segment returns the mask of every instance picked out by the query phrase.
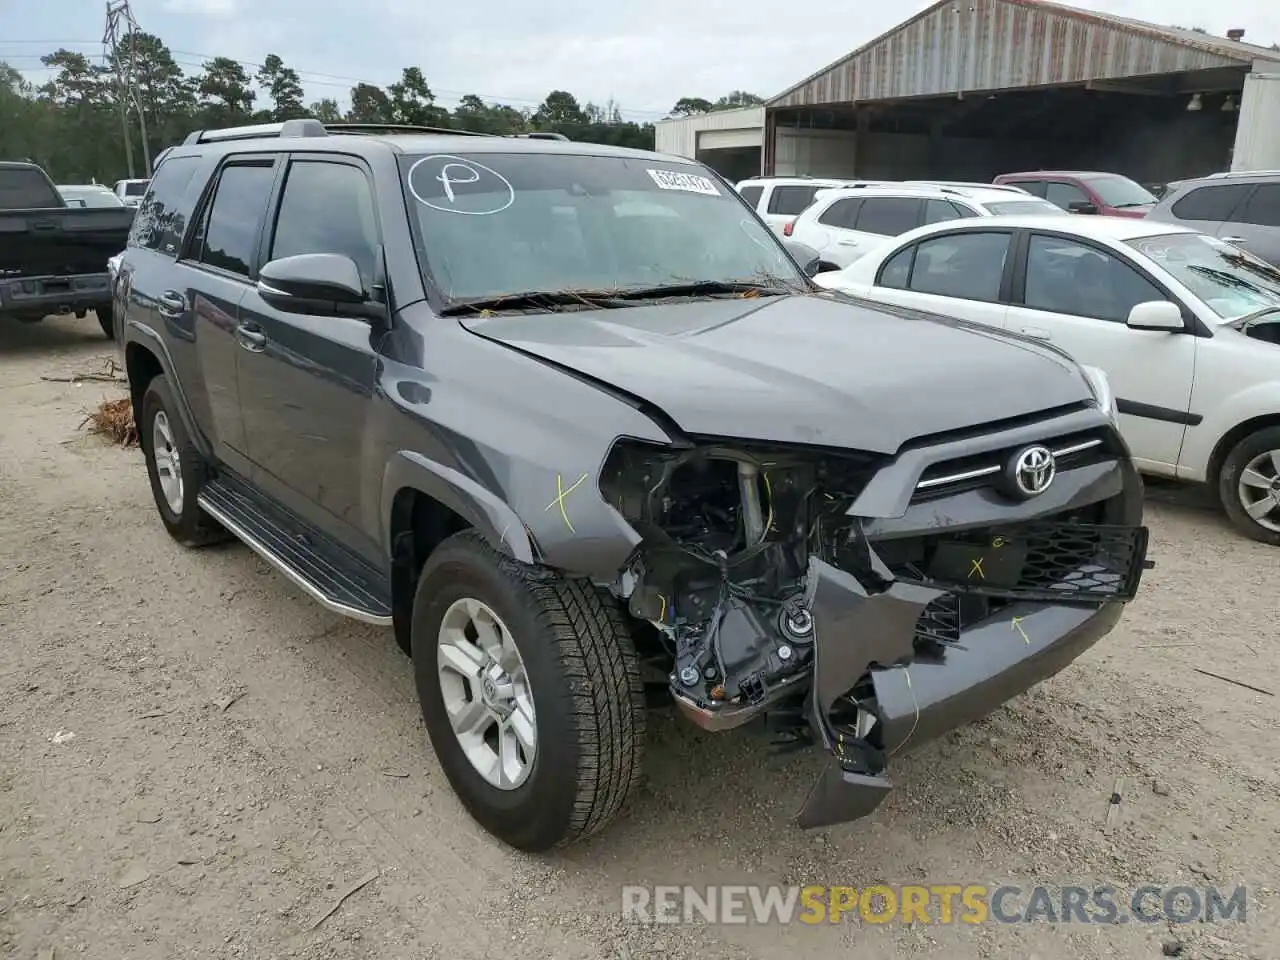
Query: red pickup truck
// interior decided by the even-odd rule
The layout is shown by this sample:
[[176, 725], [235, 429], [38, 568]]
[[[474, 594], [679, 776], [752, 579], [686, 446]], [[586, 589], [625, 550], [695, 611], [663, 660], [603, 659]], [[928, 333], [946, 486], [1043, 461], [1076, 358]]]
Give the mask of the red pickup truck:
[[1158, 201], [1156, 197], [1141, 185], [1122, 175], [1100, 172], [1058, 171], [1035, 171], [1005, 174], [996, 177], [993, 183], [1015, 185], [1070, 212], [1136, 218], [1145, 217]]

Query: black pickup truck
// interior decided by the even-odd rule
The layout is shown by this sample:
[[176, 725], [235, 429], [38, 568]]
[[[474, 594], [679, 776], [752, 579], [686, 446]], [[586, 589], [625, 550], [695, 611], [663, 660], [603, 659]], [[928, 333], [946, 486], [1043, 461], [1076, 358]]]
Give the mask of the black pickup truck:
[[23, 162], [0, 162], [0, 320], [38, 321], [49, 315], [74, 313], [79, 318], [94, 310], [106, 336], [114, 337], [108, 258], [124, 249], [135, 213], [133, 208], [68, 207], [45, 172], [35, 164]]

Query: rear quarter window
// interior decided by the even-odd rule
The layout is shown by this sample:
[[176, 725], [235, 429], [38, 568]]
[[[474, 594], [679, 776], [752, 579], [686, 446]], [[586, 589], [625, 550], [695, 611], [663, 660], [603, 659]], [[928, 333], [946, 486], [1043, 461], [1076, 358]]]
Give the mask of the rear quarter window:
[[758, 208], [759, 202], [763, 191], [763, 187], [759, 185], [741, 187], [738, 191], [743, 200], [754, 209]]
[[168, 158], [156, 172], [150, 183], [150, 189], [139, 207], [133, 223], [128, 246], [153, 250], [175, 258], [194, 206], [195, 196], [188, 196], [188, 189], [200, 164], [200, 158], [194, 155]]

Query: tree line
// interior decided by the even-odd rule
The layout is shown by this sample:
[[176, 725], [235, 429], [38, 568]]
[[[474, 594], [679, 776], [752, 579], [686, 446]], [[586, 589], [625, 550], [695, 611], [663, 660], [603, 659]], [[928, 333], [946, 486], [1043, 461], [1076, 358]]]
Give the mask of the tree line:
[[[536, 109], [519, 108], [467, 94], [451, 110], [438, 103], [420, 67], [404, 67], [399, 80], [385, 87], [360, 82], [350, 89], [348, 110], [330, 97], [307, 103], [300, 74], [273, 53], [254, 67], [221, 55], [205, 62], [200, 71], [188, 76], [160, 37], [138, 31], [118, 55], [132, 57], [135, 97], [119, 86], [114, 58], [98, 64], [83, 53], [63, 48], [40, 57], [53, 76], [44, 84], [32, 84], [12, 65], [0, 61], [0, 160], [28, 159], [42, 165], [56, 182], [110, 182], [129, 175], [146, 176], [145, 161], [195, 130], [308, 117], [327, 122], [396, 123], [451, 128], [496, 134], [554, 131], [576, 140], [647, 149], [654, 148], [654, 126], [624, 120], [617, 103], [582, 103], [569, 91], [553, 90]], [[685, 98], [672, 113], [699, 113], [699, 107], [716, 108], [710, 101]], [[146, 127], [146, 151], [139, 129]], [[731, 98], [752, 97], [736, 91]]]

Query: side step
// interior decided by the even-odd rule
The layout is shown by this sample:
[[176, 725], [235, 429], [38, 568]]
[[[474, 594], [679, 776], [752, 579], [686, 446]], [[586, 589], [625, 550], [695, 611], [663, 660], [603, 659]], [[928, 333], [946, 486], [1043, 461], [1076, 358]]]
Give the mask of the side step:
[[387, 578], [366, 562], [298, 518], [293, 516], [235, 478], [221, 475], [207, 482], [199, 494], [198, 503], [204, 511], [325, 608], [360, 621], [380, 625], [390, 625], [392, 621], [389, 585]]

